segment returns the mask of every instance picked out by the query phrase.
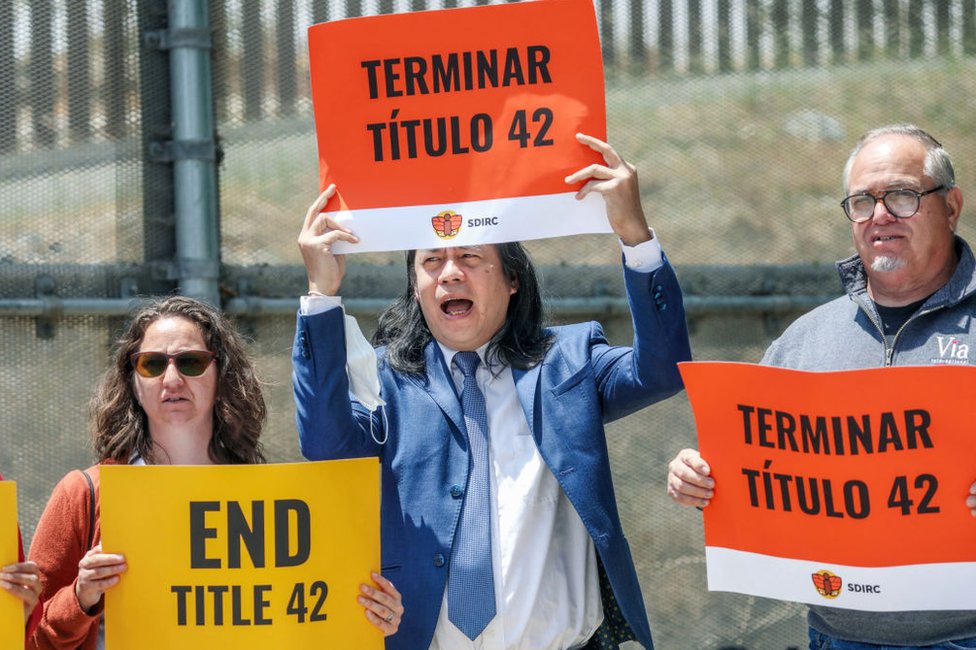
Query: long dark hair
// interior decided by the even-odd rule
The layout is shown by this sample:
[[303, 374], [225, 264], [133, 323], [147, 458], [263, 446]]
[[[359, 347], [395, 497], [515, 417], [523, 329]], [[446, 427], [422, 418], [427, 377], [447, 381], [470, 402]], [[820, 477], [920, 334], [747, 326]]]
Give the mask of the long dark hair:
[[208, 451], [211, 459], [218, 464], [247, 464], [264, 462], [265, 458], [259, 439], [267, 414], [261, 387], [241, 336], [221, 312], [208, 304], [186, 297], [176, 296], [152, 301], [140, 307], [132, 316], [124, 333], [115, 344], [111, 363], [90, 402], [90, 431], [93, 448], [99, 462], [111, 459], [123, 463], [128, 462], [133, 453], [137, 453], [148, 462], [154, 462], [157, 451], [150, 436], [146, 414], [138, 403], [134, 388], [131, 355], [138, 350], [149, 326], [161, 318], [178, 317], [194, 323], [200, 330], [208, 350], [216, 354], [218, 374], [214, 406], [213, 431]]
[[[495, 245], [504, 272], [509, 279], [517, 282], [518, 290], [511, 296], [504, 323], [489, 342], [486, 354], [488, 359], [497, 359], [515, 368], [528, 369], [542, 361], [553, 337], [544, 330], [542, 297], [537, 275], [528, 254], [520, 243], [513, 242]], [[413, 374], [422, 374], [426, 371], [424, 350], [433, 338], [415, 295], [416, 277], [414, 266], [416, 251], [412, 250], [406, 253], [408, 285], [402, 295], [389, 307], [380, 314], [376, 331], [373, 337], [373, 345], [386, 346], [386, 360], [395, 371]]]

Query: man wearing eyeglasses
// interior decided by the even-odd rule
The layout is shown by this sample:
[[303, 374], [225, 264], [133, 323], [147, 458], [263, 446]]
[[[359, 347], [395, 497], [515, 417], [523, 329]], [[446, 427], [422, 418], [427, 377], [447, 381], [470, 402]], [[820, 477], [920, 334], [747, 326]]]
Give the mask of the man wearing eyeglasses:
[[[889, 125], [868, 132], [854, 148], [845, 167], [843, 211], [851, 222], [856, 255], [837, 263], [846, 295], [815, 309], [794, 322], [766, 351], [762, 364], [811, 371], [829, 371], [898, 365], [925, 365], [945, 363], [974, 363], [969, 351], [976, 351], [976, 260], [967, 242], [954, 234], [964, 201], [948, 154], [938, 141], [915, 125]], [[869, 612], [810, 605], [808, 618], [811, 650], [949, 649], [976, 648], [976, 611]], [[707, 507], [716, 489], [708, 464], [695, 450], [684, 449], [669, 463], [668, 494], [679, 504]], [[967, 495], [959, 494], [957, 507], [970, 509], [976, 519], [976, 482]], [[951, 356], [946, 340], [950, 338], [957, 343]]]

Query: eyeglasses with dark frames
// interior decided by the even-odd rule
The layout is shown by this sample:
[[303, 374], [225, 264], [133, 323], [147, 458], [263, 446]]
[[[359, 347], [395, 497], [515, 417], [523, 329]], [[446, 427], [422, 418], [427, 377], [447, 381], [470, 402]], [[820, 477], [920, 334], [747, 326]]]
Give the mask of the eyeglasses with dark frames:
[[876, 196], [867, 192], [851, 195], [845, 198], [840, 204], [849, 220], [855, 223], [860, 223], [871, 219], [874, 213], [877, 202], [881, 201], [892, 216], [903, 219], [912, 217], [917, 213], [920, 207], [921, 199], [925, 196], [945, 189], [945, 185], [940, 185], [929, 190], [918, 192], [912, 189], [902, 188], [887, 190]]
[[204, 350], [192, 350], [171, 354], [151, 351], [139, 352], [131, 355], [130, 361], [135, 371], [141, 376], [147, 378], [153, 378], [161, 376], [166, 370], [171, 361], [180, 374], [187, 377], [196, 377], [202, 375], [216, 358], [215, 353]]

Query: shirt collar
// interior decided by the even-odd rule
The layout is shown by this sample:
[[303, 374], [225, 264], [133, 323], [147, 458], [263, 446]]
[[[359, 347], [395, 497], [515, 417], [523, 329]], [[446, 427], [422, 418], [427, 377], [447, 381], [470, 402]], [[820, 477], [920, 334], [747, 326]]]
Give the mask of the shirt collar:
[[[452, 373], [455, 371], [455, 367], [453, 363], [454, 356], [459, 352], [443, 344], [439, 341], [436, 341], [448, 366]], [[487, 365], [485, 359], [488, 344], [486, 343], [475, 350], [481, 360], [483, 366]]]

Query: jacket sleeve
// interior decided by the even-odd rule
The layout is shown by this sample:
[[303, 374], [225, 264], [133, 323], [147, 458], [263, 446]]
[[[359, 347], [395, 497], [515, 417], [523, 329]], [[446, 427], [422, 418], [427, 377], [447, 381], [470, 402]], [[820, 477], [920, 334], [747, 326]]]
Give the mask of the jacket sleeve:
[[36, 528], [30, 551], [30, 558], [38, 564], [44, 581], [43, 614], [37, 627], [27, 644], [28, 648], [59, 650], [72, 650], [79, 648], [97, 625], [101, 609], [90, 615], [83, 611], [76, 597], [74, 589], [79, 562], [87, 551], [89, 516], [89, 490], [87, 482], [81, 472], [71, 472], [60, 481], [54, 490]]
[[591, 339], [591, 358], [603, 409], [604, 421], [609, 422], [673, 395], [684, 388], [677, 363], [691, 360], [690, 344], [681, 291], [671, 265], [666, 263], [651, 274], [624, 268], [625, 281], [634, 332], [633, 347], [609, 346], [600, 327], [595, 325]]
[[346, 368], [345, 333], [342, 309], [335, 308], [313, 315], [299, 315], [292, 355], [293, 367], [293, 386], [300, 451], [308, 460], [328, 460], [379, 455], [379, 447], [374, 441], [371, 432], [383, 431], [382, 410], [372, 414], [350, 395]]

